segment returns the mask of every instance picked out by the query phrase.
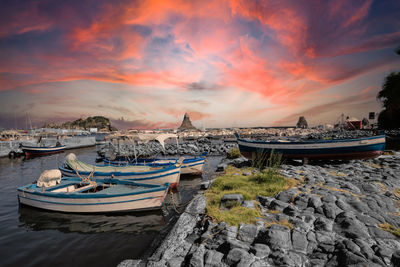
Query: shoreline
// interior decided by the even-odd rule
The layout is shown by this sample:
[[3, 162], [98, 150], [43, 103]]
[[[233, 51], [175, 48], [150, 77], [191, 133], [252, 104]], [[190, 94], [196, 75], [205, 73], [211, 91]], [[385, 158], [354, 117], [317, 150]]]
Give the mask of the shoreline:
[[[400, 229], [400, 161], [400, 152], [393, 155], [382, 156], [371, 160], [355, 160], [348, 162], [329, 162], [307, 165], [293, 163], [281, 165], [281, 173], [286, 177], [294, 178], [301, 183], [298, 187], [283, 191], [273, 197], [257, 197], [263, 217], [255, 224], [241, 224], [237, 227], [221, 222], [217, 224], [201, 216], [205, 208], [204, 196], [195, 198], [188, 206], [166, 237], [148, 260], [126, 260], [120, 263], [120, 267], [135, 266], [227, 266], [233, 265], [242, 266], [323, 266], [351, 265], [362, 266], [396, 266], [400, 259], [400, 241], [393, 229]], [[283, 220], [287, 220], [293, 228], [278, 223]], [[198, 202], [203, 199], [204, 204]], [[270, 213], [271, 209], [277, 212]], [[196, 215], [191, 214], [194, 210]]]

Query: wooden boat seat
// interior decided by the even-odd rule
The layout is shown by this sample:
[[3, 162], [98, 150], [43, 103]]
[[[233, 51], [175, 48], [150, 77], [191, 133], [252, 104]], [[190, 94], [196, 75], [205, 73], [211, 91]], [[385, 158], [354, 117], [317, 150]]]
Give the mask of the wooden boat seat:
[[75, 192], [80, 192], [88, 190], [94, 188], [94, 186], [89, 184], [89, 185], [84, 186], [79, 188], [73, 189], [75, 190], [70, 191], [70, 193]]

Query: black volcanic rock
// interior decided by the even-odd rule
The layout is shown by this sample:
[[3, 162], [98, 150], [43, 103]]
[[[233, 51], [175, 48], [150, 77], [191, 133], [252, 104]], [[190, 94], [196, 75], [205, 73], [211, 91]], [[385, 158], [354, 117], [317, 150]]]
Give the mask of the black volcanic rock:
[[296, 126], [299, 128], [308, 128], [308, 124], [304, 116], [300, 116]]
[[188, 113], [185, 113], [181, 126], [177, 129], [182, 130], [187, 130], [196, 129], [192, 124], [189, 117]]

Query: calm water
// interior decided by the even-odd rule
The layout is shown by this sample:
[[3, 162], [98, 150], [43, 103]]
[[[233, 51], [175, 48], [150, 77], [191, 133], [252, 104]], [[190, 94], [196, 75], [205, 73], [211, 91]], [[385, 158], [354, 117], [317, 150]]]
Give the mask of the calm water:
[[[114, 266], [125, 259], [139, 258], [149, 253], [149, 249], [151, 244], [161, 231], [168, 229], [177, 216], [168, 202], [163, 210], [150, 212], [133, 213], [114, 215], [77, 215], [44, 211], [24, 206], [19, 206], [16, 193], [17, 187], [28, 184], [36, 180], [44, 170], [56, 168], [63, 160], [67, 153], [72, 152], [76, 154], [80, 160], [90, 163], [95, 163], [96, 153], [96, 148], [72, 150], [66, 153], [26, 160], [20, 159], [0, 159], [0, 266]], [[177, 200], [183, 203], [191, 199], [198, 189], [203, 178], [199, 176], [197, 177], [183, 178], [178, 189]], [[210, 165], [214, 168], [221, 158], [210, 158]]]

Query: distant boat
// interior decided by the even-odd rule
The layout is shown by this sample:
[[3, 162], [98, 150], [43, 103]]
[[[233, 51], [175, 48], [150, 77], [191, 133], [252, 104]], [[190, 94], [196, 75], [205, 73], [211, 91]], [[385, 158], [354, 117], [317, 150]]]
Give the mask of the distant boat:
[[385, 134], [370, 137], [336, 140], [324, 140], [302, 141], [261, 141], [249, 140], [240, 138], [238, 134], [235, 134], [241, 154], [249, 159], [254, 159], [256, 155], [273, 153], [282, 154], [282, 158], [295, 159], [341, 160], [364, 159], [373, 158], [382, 155], [385, 148]]
[[[114, 160], [103, 159], [104, 163], [114, 166], [122, 166], [133, 165], [146, 166], [146, 165], [154, 167], [168, 166], [172, 164], [176, 164], [179, 159], [173, 158], [168, 158], [164, 159], [160, 158], [141, 158], [135, 159], [129, 158], [119, 157]], [[193, 175], [202, 173], [204, 168], [205, 158], [206, 153], [201, 156], [203, 157], [193, 158], [185, 158], [182, 163], [181, 170], [181, 174], [188, 174]]]
[[180, 178], [180, 170], [183, 159], [180, 159], [176, 164], [172, 164], [165, 166], [159, 166], [155, 167], [149, 166], [138, 166], [134, 165], [122, 166], [101, 166], [88, 164], [81, 161], [77, 160], [75, 155], [71, 153], [67, 156], [65, 161], [59, 168], [63, 175], [69, 177], [76, 177], [87, 176], [91, 174], [93, 175], [94, 179], [109, 178], [114, 177], [114, 178], [159, 185], [162, 184], [169, 183], [172, 188], [176, 188], [178, 186]]
[[78, 178], [69, 178], [61, 178], [56, 185], [46, 186], [35, 183], [17, 188], [19, 203], [25, 205], [47, 210], [71, 213], [96, 213], [123, 212], [156, 209], [161, 208], [169, 187], [168, 183], [161, 185], [153, 185], [137, 183], [132, 181], [113, 179], [104, 179], [84, 182]]
[[33, 146], [23, 145], [21, 144], [20, 148], [21, 148], [27, 158], [28, 157], [41, 156], [58, 153], [64, 152], [66, 146], [59, 144], [58, 144], [54, 146]]

